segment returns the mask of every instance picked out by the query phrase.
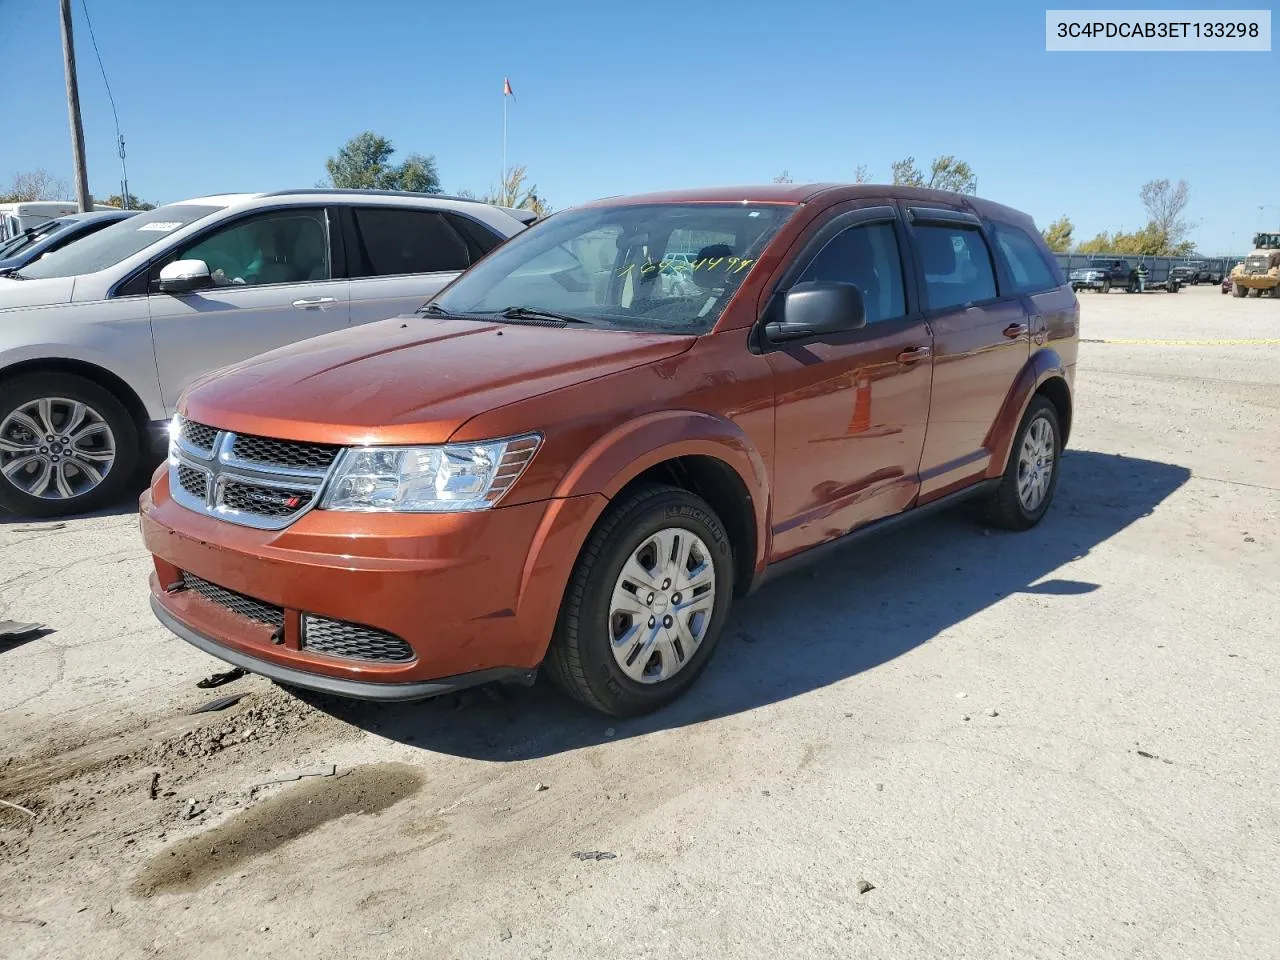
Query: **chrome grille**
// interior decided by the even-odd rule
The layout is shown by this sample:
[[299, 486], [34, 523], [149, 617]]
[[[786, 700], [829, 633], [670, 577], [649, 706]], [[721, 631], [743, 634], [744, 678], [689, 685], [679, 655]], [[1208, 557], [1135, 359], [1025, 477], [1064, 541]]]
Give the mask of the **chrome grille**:
[[181, 506], [241, 525], [270, 530], [283, 529], [316, 504], [329, 471], [341, 449], [337, 446], [279, 440], [238, 434], [184, 419], [179, 425], [176, 442], [171, 444], [170, 471], [170, 493]]
[[220, 586], [186, 572], [183, 572], [183, 584], [185, 588], [222, 607], [244, 618], [278, 629], [283, 629], [284, 615], [282, 608], [247, 596]]
[[341, 448], [334, 446], [302, 443], [238, 434], [231, 445], [231, 454], [234, 459], [257, 464], [265, 464], [277, 468], [323, 472], [332, 464]]
[[416, 659], [412, 649], [404, 640], [389, 633], [355, 623], [305, 614], [302, 619], [302, 648], [307, 651], [336, 657], [377, 662], [408, 662]]
[[207, 454], [211, 452], [216, 442], [217, 432], [214, 428], [192, 421], [183, 420], [181, 427], [180, 434], [184, 442], [189, 446]]
[[288, 518], [304, 510], [312, 503], [313, 492], [309, 490], [284, 488], [227, 480], [222, 484], [221, 505], [228, 509], [271, 518]]
[[177, 477], [179, 486], [190, 495], [204, 501], [208, 495], [208, 482], [209, 476], [207, 472], [189, 466], [185, 464], [179, 464], [177, 468]]
[[1244, 274], [1265, 274], [1268, 270], [1268, 257], [1250, 257], [1245, 260]]

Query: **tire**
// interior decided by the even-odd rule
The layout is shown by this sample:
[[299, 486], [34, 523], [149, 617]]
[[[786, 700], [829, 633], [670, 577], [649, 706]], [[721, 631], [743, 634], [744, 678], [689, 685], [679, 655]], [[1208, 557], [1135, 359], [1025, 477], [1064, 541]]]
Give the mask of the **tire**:
[[1248, 294], [1248, 289], [1237, 283], [1232, 283], [1232, 295], [1237, 298], [1245, 298]]
[[[1039, 523], [1051, 505], [1057, 485], [1061, 456], [1061, 434], [1057, 411], [1053, 404], [1043, 396], [1036, 396], [1032, 401], [1024, 415], [1011, 447], [1008, 464], [999, 484], [984, 504], [988, 521], [996, 526], [1012, 530], [1027, 530]], [[1033, 446], [1037, 438], [1043, 438], [1043, 429], [1049, 429], [1047, 455], [1050, 468], [1047, 484], [1042, 490], [1040, 499], [1030, 507], [1019, 492], [1020, 478], [1024, 461], [1021, 455], [1029, 440]]]
[[[705, 501], [675, 486], [650, 485], [611, 505], [587, 539], [570, 579], [544, 665], [553, 682], [585, 705], [610, 715], [622, 717], [647, 714], [673, 701], [695, 682], [713, 654], [730, 605], [733, 588], [733, 548], [722, 523]], [[639, 559], [652, 552], [656, 562], [656, 537], [667, 530], [696, 536], [694, 556], [708, 563], [713, 581], [709, 610], [687, 614], [685, 634], [690, 637], [700, 628], [701, 639], [691, 656], [674, 643], [664, 640], [671, 635], [662, 629], [660, 617], [676, 622], [665, 610], [674, 610], [678, 590], [662, 588], [661, 570], [654, 564], [652, 589], [641, 587], [645, 594], [658, 594], [653, 601], [631, 588], [623, 567], [647, 575], [649, 568]], [[622, 605], [643, 611], [637, 617], [616, 608], [614, 599], [625, 591], [635, 597]], [[644, 647], [649, 627], [640, 617], [651, 610], [656, 623], [651, 648]], [[616, 645], [622, 653], [615, 655], [615, 636], [627, 637], [635, 629], [633, 646]], [[623, 665], [628, 648], [632, 654], [629, 670], [646, 674], [639, 680], [627, 674]], [[670, 666], [672, 673], [663, 680], [660, 674]]]
[[1099, 292], [1103, 294], [1108, 294], [1111, 288], [1111, 284], [1110, 280], [1103, 280]]
[[[22, 517], [41, 518], [93, 511], [118, 499], [138, 469], [139, 438], [136, 424], [122, 403], [106, 389], [83, 377], [60, 373], [35, 373], [19, 376], [0, 386], [0, 508]], [[79, 443], [63, 446], [56, 432], [40, 438], [31, 428], [48, 418], [56, 429], [66, 427], [71, 416], [79, 416], [75, 430], [84, 438]], [[52, 446], [47, 436], [56, 436]]]

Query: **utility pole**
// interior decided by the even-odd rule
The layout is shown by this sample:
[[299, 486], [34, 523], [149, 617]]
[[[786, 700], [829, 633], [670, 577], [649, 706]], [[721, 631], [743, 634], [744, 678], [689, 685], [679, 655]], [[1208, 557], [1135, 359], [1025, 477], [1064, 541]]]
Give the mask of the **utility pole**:
[[78, 91], [70, 0], [60, 0], [61, 33], [64, 58], [64, 66], [73, 152], [74, 169], [78, 204], [80, 212], [90, 212], [92, 208], [92, 199], [89, 191], [85, 155], [84, 139]]

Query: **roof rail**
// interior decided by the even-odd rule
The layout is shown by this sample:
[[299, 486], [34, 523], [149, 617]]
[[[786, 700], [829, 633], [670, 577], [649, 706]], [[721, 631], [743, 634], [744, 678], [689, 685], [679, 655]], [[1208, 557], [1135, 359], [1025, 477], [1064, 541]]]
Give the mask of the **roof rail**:
[[465, 197], [440, 193], [433, 193], [375, 189], [331, 188], [315, 187], [272, 191], [260, 195], [264, 197], [274, 197], [296, 195], [336, 194], [358, 196], [381, 196], [407, 198], [427, 198], [461, 202], [485, 203], [475, 197]]

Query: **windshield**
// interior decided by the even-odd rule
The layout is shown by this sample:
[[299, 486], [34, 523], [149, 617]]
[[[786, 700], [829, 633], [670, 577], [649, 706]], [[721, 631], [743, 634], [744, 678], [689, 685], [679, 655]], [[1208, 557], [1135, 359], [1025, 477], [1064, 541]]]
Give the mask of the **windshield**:
[[492, 315], [514, 307], [560, 314], [610, 327], [686, 334], [710, 331], [770, 240], [797, 208], [789, 205], [749, 204], [672, 203], [587, 208], [557, 214], [507, 242], [445, 290], [434, 302], [449, 314]]
[[19, 274], [26, 279], [40, 279], [76, 276], [105, 269], [124, 260], [172, 232], [218, 211], [222, 207], [199, 205], [171, 205], [144, 212], [106, 227], [53, 253], [22, 269]]
[[0, 259], [4, 259], [15, 255], [40, 240], [69, 225], [72, 221], [51, 220], [29, 230], [10, 240], [0, 244]]
[[1254, 247], [1260, 249], [1271, 249], [1280, 248], [1280, 234], [1276, 234], [1260, 233], [1254, 237]]

